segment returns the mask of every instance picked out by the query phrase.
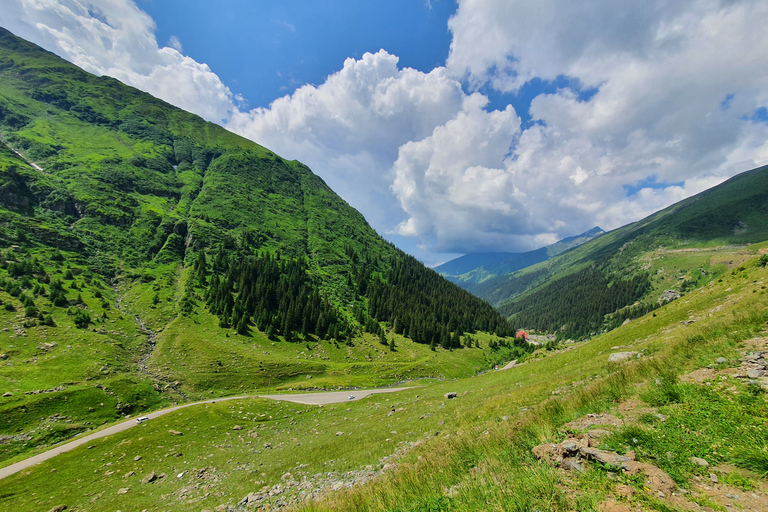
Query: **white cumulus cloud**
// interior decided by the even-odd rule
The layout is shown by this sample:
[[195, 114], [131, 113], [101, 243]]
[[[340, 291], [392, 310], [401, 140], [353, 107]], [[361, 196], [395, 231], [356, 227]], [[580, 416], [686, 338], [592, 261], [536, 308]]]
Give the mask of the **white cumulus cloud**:
[[434, 128], [450, 120], [462, 110], [465, 96], [460, 83], [448, 75], [443, 67], [428, 73], [398, 66], [398, 57], [382, 50], [375, 53], [367, 53], [359, 60], [348, 58], [340, 71], [330, 75], [320, 86], [304, 85], [292, 94], [275, 100], [268, 108], [260, 107], [247, 112], [236, 112], [227, 123], [228, 128], [266, 146], [287, 158], [302, 160], [326, 180], [329, 185], [360, 211], [380, 230], [385, 230], [397, 223], [391, 220], [403, 216], [389, 190], [392, 179], [391, 167], [397, 156], [399, 147], [412, 140], [419, 140], [431, 134]]
[[[711, 0], [630, 2], [543, 0], [536, 2], [508, 0], [460, 0], [458, 11], [449, 23], [453, 38], [447, 69], [473, 87], [487, 85], [502, 91], [516, 91], [533, 78], [551, 81], [563, 76], [576, 86], [534, 98], [529, 112], [534, 122], [523, 130], [506, 164], [518, 193], [524, 194], [527, 213], [551, 228], [558, 226], [557, 235], [571, 234], [598, 224], [605, 228], [617, 227], [718, 183], [736, 173], [768, 162], [768, 124], [751, 118], [768, 100], [768, 33], [762, 29], [768, 19], [768, 3], [749, 0], [721, 1]], [[652, 182], [656, 184], [628, 195], [629, 188]]]
[[154, 34], [155, 21], [129, 0], [4, 0], [2, 22], [5, 28], [55, 53], [94, 74], [111, 76], [182, 108], [194, 112], [211, 121], [220, 122], [234, 110], [236, 98], [209, 67], [180, 53], [181, 44], [178, 38], [171, 38], [170, 46], [159, 47]]

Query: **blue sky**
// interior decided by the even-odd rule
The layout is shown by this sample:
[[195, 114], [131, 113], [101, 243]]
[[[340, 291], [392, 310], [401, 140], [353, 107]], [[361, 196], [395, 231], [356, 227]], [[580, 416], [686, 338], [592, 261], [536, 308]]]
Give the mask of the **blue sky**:
[[198, 61], [209, 63], [225, 84], [245, 97], [251, 107], [267, 106], [275, 99], [290, 93], [299, 85], [322, 83], [327, 76], [337, 71], [347, 57], [358, 59], [366, 52], [375, 52], [382, 48], [399, 56], [401, 66], [414, 68], [426, 72], [445, 64], [451, 40], [446, 21], [456, 11], [456, 4], [449, 0], [436, 0], [430, 3], [419, 0], [384, 0], [360, 2], [341, 1], [257, 2], [244, 0], [217, 2], [195, 0], [184, 2], [184, 9], [179, 9], [180, 2], [142, 0], [136, 3], [155, 20], [157, 40], [162, 43], [176, 37], [182, 42], [184, 53]]
[[37, 0], [3, 0], [0, 25], [94, 73], [113, 76], [262, 144], [286, 158], [303, 161], [349, 203], [362, 212], [378, 232], [431, 266], [467, 252], [527, 251], [597, 226], [611, 230], [715, 185], [740, 172], [768, 162], [768, 3], [760, 0], [650, 0], [646, 2], [607, 0], [491, 0], [283, 1]]

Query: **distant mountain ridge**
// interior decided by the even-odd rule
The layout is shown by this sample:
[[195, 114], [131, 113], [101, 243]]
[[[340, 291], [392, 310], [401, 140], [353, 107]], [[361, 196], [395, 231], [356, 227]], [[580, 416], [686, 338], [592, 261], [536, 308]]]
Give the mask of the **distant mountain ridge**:
[[581, 234], [565, 238], [553, 244], [534, 250], [520, 253], [502, 252], [471, 253], [452, 260], [434, 268], [441, 275], [465, 288], [471, 288], [472, 283], [479, 283], [498, 276], [502, 276], [541, 262], [584, 243], [605, 233], [600, 227], [595, 227]]
[[560, 255], [510, 274], [492, 278], [467, 288], [473, 293], [487, 300], [518, 326], [542, 332], [556, 333], [561, 337], [582, 338], [617, 326], [652, 310], [669, 297], [676, 297], [709, 283], [735, 268], [750, 244], [768, 240], [768, 165], [736, 175], [719, 185], [672, 205], [641, 220], [614, 230]]

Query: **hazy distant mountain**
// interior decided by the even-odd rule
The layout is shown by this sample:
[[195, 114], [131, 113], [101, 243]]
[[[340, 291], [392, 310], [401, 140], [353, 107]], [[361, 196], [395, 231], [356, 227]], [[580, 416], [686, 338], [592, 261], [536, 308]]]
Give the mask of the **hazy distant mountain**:
[[534, 250], [521, 253], [501, 252], [471, 253], [452, 260], [434, 268], [439, 273], [450, 280], [466, 288], [470, 283], [479, 283], [495, 277], [505, 275], [546, 260], [561, 253], [578, 246], [605, 233], [600, 227], [595, 227], [579, 235], [568, 237], [551, 245]]

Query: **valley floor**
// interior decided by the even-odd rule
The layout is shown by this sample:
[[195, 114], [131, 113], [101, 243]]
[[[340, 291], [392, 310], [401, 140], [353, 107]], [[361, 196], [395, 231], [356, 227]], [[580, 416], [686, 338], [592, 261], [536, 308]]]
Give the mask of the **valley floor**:
[[[4, 479], [0, 484], [0, 509], [44, 511], [66, 505], [69, 510], [268, 510], [288, 506], [303, 510], [419, 511], [524, 510], [761, 510], [768, 471], [768, 406], [758, 366], [768, 333], [768, 270], [760, 266], [756, 257], [719, 279], [611, 332], [560, 351], [540, 351], [524, 365], [467, 379], [433, 382], [427, 386], [322, 407], [249, 398], [187, 408], [96, 441]], [[536, 459], [536, 446], [569, 447], [562, 460]], [[604, 463], [585, 449], [604, 451], [621, 464]]]

